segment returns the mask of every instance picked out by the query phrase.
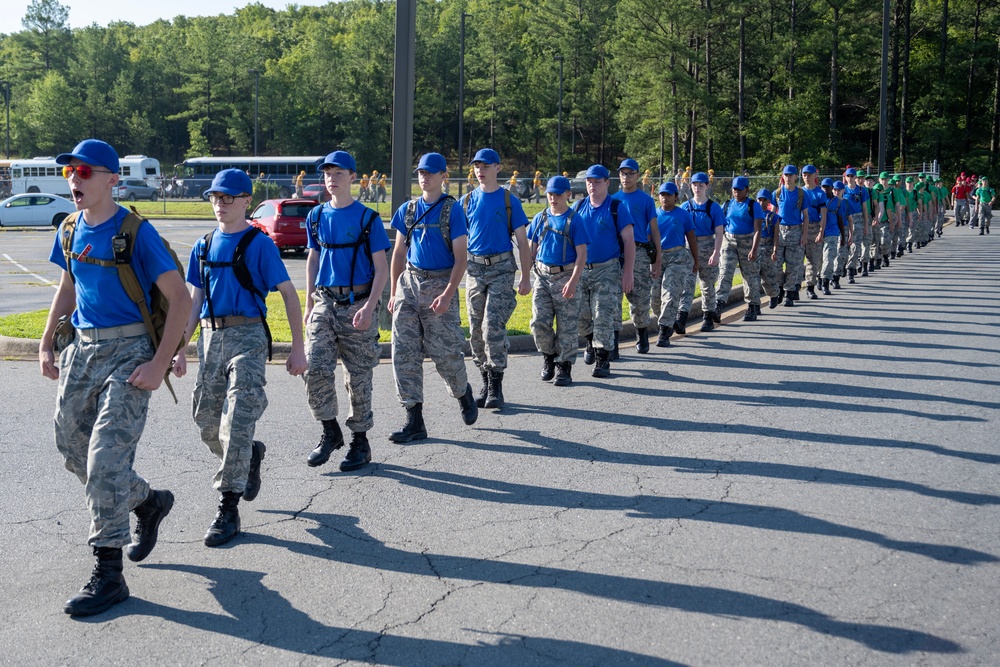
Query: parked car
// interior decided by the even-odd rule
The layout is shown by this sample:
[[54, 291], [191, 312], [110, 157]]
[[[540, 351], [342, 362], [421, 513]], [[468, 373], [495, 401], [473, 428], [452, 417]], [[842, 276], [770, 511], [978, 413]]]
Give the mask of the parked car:
[[313, 199], [320, 203], [326, 202], [331, 200], [331, 196], [323, 184], [314, 184], [303, 187], [303, 198]]
[[274, 199], [262, 201], [251, 213], [248, 220], [250, 224], [260, 229], [273, 240], [280, 252], [291, 251], [304, 252], [307, 246], [306, 223], [306, 216], [317, 204], [316, 200], [302, 198], [298, 199]]
[[158, 196], [158, 188], [149, 185], [144, 181], [140, 179], [124, 179], [119, 181], [118, 185], [113, 188], [113, 197], [117, 200], [122, 200], [135, 201], [139, 199], [148, 199], [151, 201], [156, 201]]
[[[586, 184], [586, 175], [587, 171], [583, 170], [578, 172], [575, 177], [570, 179], [571, 192], [574, 197], [587, 195]], [[613, 194], [620, 189], [620, 180], [614, 175], [609, 182], [608, 194]]]
[[0, 226], [20, 226], [35, 225], [39, 226], [50, 225], [57, 227], [68, 214], [73, 213], [76, 209], [74, 204], [68, 200], [57, 195], [44, 193], [17, 194], [0, 202]]

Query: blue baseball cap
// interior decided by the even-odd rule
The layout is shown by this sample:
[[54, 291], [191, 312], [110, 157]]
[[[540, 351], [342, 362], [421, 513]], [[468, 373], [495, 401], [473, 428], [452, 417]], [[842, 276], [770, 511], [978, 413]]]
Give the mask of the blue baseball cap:
[[414, 172], [422, 170], [431, 173], [436, 173], [447, 172], [447, 162], [443, 155], [434, 152], [422, 155], [420, 159], [417, 167]]
[[77, 159], [86, 164], [94, 166], [102, 166], [114, 173], [119, 173], [119, 157], [115, 149], [105, 142], [97, 139], [87, 139], [77, 144], [71, 153], [64, 153], [57, 156], [56, 163], [60, 165], [68, 165], [73, 158]]
[[824, 178], [821, 182], [821, 186], [825, 187], [828, 186], [833, 187], [834, 183], [832, 179], [830, 178]]
[[678, 189], [677, 185], [673, 182], [668, 181], [660, 185], [658, 191], [659, 194], [678, 195]]
[[841, 181], [837, 180], [839, 181], [834, 182], [833, 185], [833, 189], [838, 190], [842, 190], [846, 189], [846, 188], [845, 184]]
[[737, 190], [746, 190], [749, 186], [749, 179], [743, 176], [739, 176], [734, 178], [732, 184], [732, 189]]
[[709, 181], [708, 175], [703, 172], [696, 172], [691, 178], [691, 183], [700, 183], [707, 184]]
[[758, 191], [756, 195], [756, 199], [765, 198], [763, 199], [771, 200], [772, 194], [767, 188], [763, 188]]
[[857, 171], [855, 168], [851, 167], [851, 168], [846, 169], [844, 173], [844, 176], [855, 176], [857, 175]]
[[558, 175], [550, 178], [547, 183], [546, 189], [546, 193], [562, 194], [570, 191], [571, 187], [569, 179], [563, 176]]
[[323, 163], [317, 168], [318, 172], [323, 172], [326, 167], [339, 167], [356, 173], [356, 163], [353, 157], [348, 152], [339, 150], [327, 155]]
[[472, 161], [473, 164], [477, 162], [482, 162], [486, 164], [500, 164], [500, 156], [496, 151], [490, 148], [485, 148], [478, 150]]
[[207, 191], [208, 193], [216, 192], [227, 195], [236, 196], [247, 194], [252, 194], [253, 188], [252, 182], [249, 176], [245, 171], [239, 169], [231, 168], [219, 172], [215, 175], [211, 184]]
[[796, 166], [792, 164], [787, 164], [784, 168], [782, 172], [783, 175], [798, 175], [798, 170]]
[[620, 171], [623, 169], [630, 169], [637, 172], [639, 171], [639, 166], [636, 160], [631, 158], [627, 158], [620, 163], [618, 170]]
[[817, 168], [811, 164], [807, 164], [801, 170], [803, 174], [812, 174], [817, 173]]
[[585, 178], [609, 179], [610, 175], [609, 170], [601, 164], [596, 164], [589, 167], [585, 174]]

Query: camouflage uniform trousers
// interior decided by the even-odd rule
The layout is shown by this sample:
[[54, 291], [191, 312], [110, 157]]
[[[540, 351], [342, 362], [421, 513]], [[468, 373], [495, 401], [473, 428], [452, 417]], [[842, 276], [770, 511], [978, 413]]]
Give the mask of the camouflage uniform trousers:
[[773, 250], [773, 238], [762, 238], [758, 257], [761, 282], [761, 290], [762, 294], [766, 294], [771, 298], [777, 298], [781, 284], [781, 278], [778, 264], [770, 258]]
[[848, 223], [853, 231], [851, 236], [852, 240], [848, 254], [847, 267], [855, 270], [859, 269], [861, 260], [864, 255], [862, 255], [864, 231], [864, 223], [862, 214], [858, 213], [849, 216]]
[[551, 273], [549, 268], [539, 264], [536, 268], [532, 299], [532, 315], [530, 326], [536, 347], [543, 355], [555, 355], [555, 363], [574, 363], [578, 354], [579, 340], [578, 332], [581, 300], [581, 291], [578, 286], [572, 298], [566, 299], [562, 294], [562, 290], [573, 274], [573, 266], [569, 264], [567, 269], [557, 273]]
[[[861, 246], [861, 262], [868, 262], [873, 256], [874, 231], [870, 221], [866, 231], [863, 231]], [[863, 214], [859, 214], [862, 218], [862, 225], [864, 222]]]
[[446, 288], [449, 282], [450, 270], [437, 276], [408, 267], [398, 279], [392, 328], [392, 358], [394, 375], [399, 401], [406, 409], [423, 402], [423, 360], [425, 352], [434, 363], [438, 373], [447, 385], [450, 396], [457, 399], [465, 394], [468, 382], [464, 358], [464, 337], [460, 324], [458, 296], [456, 291], [445, 314], [438, 315], [431, 308], [431, 304]]
[[507, 332], [507, 324], [517, 305], [516, 294], [513, 286], [517, 267], [511, 256], [491, 265], [478, 264], [469, 259], [465, 283], [467, 308], [470, 324], [470, 344], [473, 360], [478, 368], [504, 370], [507, 366], [509, 343]]
[[55, 445], [64, 458], [65, 467], [83, 482], [91, 521], [88, 543], [92, 546], [119, 548], [131, 543], [129, 512], [147, 499], [150, 485], [133, 470], [136, 448], [144, 428], [150, 392], [136, 388], [127, 381], [136, 367], [152, 359], [154, 351], [149, 337], [145, 335], [88, 343], [79, 338], [62, 352], [59, 359], [60, 372], [54, 423]]
[[990, 204], [986, 202], [979, 205], [979, 219], [980, 223], [984, 229], [989, 229], [992, 216], [992, 209]]
[[823, 240], [822, 251], [823, 260], [822, 263], [822, 280], [831, 280], [835, 274], [839, 254], [841, 237], [837, 236], [825, 236]]
[[968, 201], [965, 199], [956, 199], [954, 213], [956, 224], [960, 223], [969, 213]]
[[647, 248], [636, 245], [633, 275], [633, 290], [625, 295], [628, 301], [630, 318], [637, 329], [645, 328], [649, 326], [650, 319], [649, 314], [651, 302], [650, 295], [651, 287], [655, 282], [652, 277], [652, 265]]
[[876, 243], [873, 249], [877, 257], [884, 257], [889, 255], [892, 241], [892, 235], [889, 229], [889, 223], [886, 221], [875, 224], [874, 231]]
[[685, 245], [678, 248], [662, 252], [662, 275], [660, 283], [662, 291], [661, 296], [662, 308], [659, 315], [658, 326], [672, 327], [676, 319], [689, 277], [692, 276], [693, 261], [690, 252]]
[[662, 282], [661, 280], [651, 280], [650, 287], [650, 299], [651, 321], [657, 321], [661, 312], [662, 304], [661, 296]]
[[222, 492], [243, 493], [248, 478], [256, 423], [269, 404], [264, 390], [267, 349], [266, 334], [261, 324], [248, 324], [214, 330], [203, 326], [198, 342], [199, 370], [192, 398], [192, 410], [194, 421], [200, 429], [202, 440], [222, 464], [214, 477], [214, 488]]
[[736, 268], [738, 263], [743, 282], [744, 301], [749, 304], [760, 305], [760, 296], [761, 290], [759, 257], [753, 260], [748, 259], [753, 243], [754, 234], [734, 235], [726, 233], [724, 237], [721, 253], [720, 268], [720, 278], [716, 292], [721, 299], [726, 299], [730, 293]]
[[685, 283], [685, 290], [681, 300], [680, 310], [689, 312], [693, 303], [695, 284], [697, 279], [701, 288], [701, 300], [704, 313], [716, 310], [716, 297], [715, 286], [718, 280], [719, 270], [718, 265], [709, 267], [708, 263], [715, 246], [715, 234], [707, 236], [697, 237], [699, 268], [698, 274], [689, 274]]
[[584, 271], [578, 288], [581, 294], [581, 306], [578, 332], [581, 337], [592, 334], [595, 347], [611, 350], [613, 348], [614, 330], [614, 319], [617, 315], [620, 320], [621, 306], [619, 294], [621, 278], [621, 267], [617, 258], [613, 258], [602, 263], [590, 265]]
[[808, 229], [808, 235], [807, 244], [804, 251], [805, 261], [805, 281], [807, 285], [814, 286], [819, 284], [822, 269], [824, 244], [822, 240], [817, 243], [815, 239], [820, 234], [820, 228], [819, 223], [810, 223]]
[[367, 330], [359, 331], [353, 325], [353, 317], [366, 304], [367, 299], [356, 300], [354, 304], [341, 305], [324, 291], [318, 288], [313, 294], [314, 306], [306, 326], [306, 343], [307, 369], [304, 375], [308, 402], [313, 418], [318, 421], [337, 419], [339, 413], [335, 374], [338, 358], [341, 362], [350, 408], [345, 424], [352, 432], [367, 432], [373, 428], [372, 395], [373, 368], [377, 365], [380, 354], [377, 325], [373, 321]]
[[919, 211], [914, 211], [909, 214], [909, 224], [906, 230], [905, 242], [909, 243], [916, 242], [920, 224], [920, 215]]
[[850, 246], [845, 237], [843, 244], [838, 247], [836, 260], [834, 268], [834, 274], [838, 276], [843, 277], [847, 275], [847, 262]]
[[980, 214], [981, 206], [978, 202], [973, 201], [969, 203], [969, 223], [972, 228], [978, 226]]
[[780, 270], [784, 264], [782, 275], [785, 291], [797, 291], [804, 279], [804, 249], [801, 245], [802, 231], [802, 225], [779, 225], [779, 234], [775, 264]]

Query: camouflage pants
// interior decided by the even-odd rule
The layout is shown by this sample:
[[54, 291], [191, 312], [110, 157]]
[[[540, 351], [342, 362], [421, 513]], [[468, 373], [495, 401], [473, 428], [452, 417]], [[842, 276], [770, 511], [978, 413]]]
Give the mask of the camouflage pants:
[[863, 256], [862, 252], [864, 231], [864, 224], [862, 215], [860, 213], [849, 216], [848, 223], [853, 231], [851, 238], [852, 238], [848, 254], [848, 269], [858, 269]]
[[732, 235], [727, 233], [724, 237], [721, 253], [720, 268], [720, 280], [716, 291], [719, 299], [727, 299], [731, 290], [736, 268], [738, 263], [743, 282], [744, 301], [749, 304], [760, 305], [760, 295], [761, 289], [759, 255], [757, 259], [749, 260], [749, 254], [753, 244], [754, 234], [738, 235]]
[[192, 398], [192, 409], [194, 421], [200, 429], [202, 440], [222, 464], [214, 477], [214, 488], [222, 492], [243, 493], [249, 472], [255, 426], [268, 404], [264, 389], [267, 348], [267, 340], [262, 324], [247, 324], [212, 331], [210, 327], [203, 327], [198, 342], [199, 370]]
[[875, 227], [875, 232], [876, 244], [874, 250], [877, 253], [875, 257], [885, 257], [889, 255], [892, 240], [888, 222], [880, 222]]
[[367, 432], [375, 425], [371, 406], [373, 368], [377, 365], [380, 354], [377, 325], [373, 322], [367, 330], [359, 331], [353, 325], [353, 317], [366, 303], [367, 299], [356, 300], [354, 304], [341, 305], [320, 289], [313, 294], [314, 306], [306, 326], [306, 345], [307, 367], [304, 377], [308, 402], [313, 418], [318, 421], [337, 419], [339, 413], [335, 374], [338, 358], [340, 359], [350, 408], [345, 424], [352, 432]]
[[970, 226], [978, 226], [981, 207], [978, 203], [972, 201], [969, 205], [969, 218]]
[[776, 266], [780, 269], [784, 264], [782, 276], [785, 291], [797, 291], [804, 279], [804, 266], [803, 261], [804, 249], [801, 245], [802, 225], [779, 225], [779, 234], [776, 257]]
[[822, 250], [822, 278], [824, 281], [832, 279], [835, 273], [840, 247], [841, 236], [825, 236], [823, 241]]
[[652, 278], [652, 266], [647, 249], [641, 246], [636, 246], [633, 276], [633, 290], [625, 295], [629, 304], [630, 318], [637, 329], [648, 327], [650, 319], [649, 315], [650, 307], [650, 289], [654, 282]]
[[719, 266], [708, 266], [709, 258], [714, 251], [715, 243], [715, 234], [708, 236], [697, 237], [699, 268], [698, 274], [689, 274], [685, 283], [685, 289], [681, 302], [680, 309], [689, 312], [693, 303], [693, 300], [696, 278], [700, 284], [703, 313], [716, 310], [716, 297], [715, 286], [718, 280]]
[[778, 293], [781, 286], [781, 279], [778, 264], [770, 258], [773, 248], [773, 239], [762, 239], [759, 251], [759, 267], [761, 283], [761, 292], [768, 295], [771, 298], [777, 298]]
[[[870, 260], [873, 255], [872, 250], [874, 235], [872, 226], [870, 222], [866, 229], [863, 231], [861, 247], [861, 261], [866, 262]], [[862, 224], [864, 224], [863, 214], [859, 214], [862, 218]]]
[[465, 394], [468, 381], [464, 358], [464, 337], [460, 324], [459, 305], [456, 291], [446, 312], [438, 316], [431, 308], [431, 304], [447, 287], [450, 275], [433, 276], [419, 273], [408, 268], [398, 279], [392, 328], [392, 363], [398, 398], [406, 409], [423, 402], [423, 359], [425, 351], [434, 363], [438, 373], [444, 380], [452, 397], [459, 398]]
[[989, 229], [992, 216], [992, 209], [990, 203], [983, 203], [979, 205], [979, 221], [983, 228]]
[[581, 306], [578, 332], [581, 337], [593, 334], [594, 346], [605, 349], [612, 349], [614, 337], [614, 318], [621, 314], [621, 303], [619, 295], [621, 276], [621, 269], [617, 257], [585, 269], [578, 288], [581, 293]]
[[847, 262], [850, 244], [847, 243], [845, 237], [844, 243], [839, 245], [837, 252], [837, 257], [835, 262], [834, 273], [837, 276], [843, 277], [847, 275]]
[[909, 224], [906, 230], [905, 242], [912, 243], [916, 241], [920, 225], [920, 216], [919, 212], [915, 211], [909, 215]]
[[579, 341], [578, 330], [580, 314], [581, 292], [578, 286], [572, 298], [566, 299], [562, 294], [562, 290], [572, 275], [572, 267], [558, 273], [550, 273], [545, 267], [536, 269], [532, 300], [532, 315], [530, 326], [536, 347], [544, 355], [555, 355], [557, 363], [574, 363], [578, 353]]
[[130, 543], [129, 511], [146, 500], [149, 493], [149, 484], [133, 470], [136, 448], [144, 428], [150, 392], [136, 388], [127, 381], [136, 367], [151, 360], [154, 352], [148, 335], [89, 343], [78, 339], [62, 352], [59, 359], [60, 372], [54, 423], [55, 445], [64, 458], [65, 467], [83, 482], [91, 521], [88, 542], [91, 546], [120, 548]]
[[514, 280], [517, 267], [513, 259], [508, 258], [491, 265], [478, 264], [469, 259], [465, 283], [467, 308], [470, 326], [470, 344], [473, 360], [478, 368], [504, 370], [507, 366], [509, 343], [507, 335], [507, 324], [517, 305]]
[[966, 199], [957, 199], [955, 202], [955, 206], [954, 213], [956, 224], [960, 224], [969, 213], [969, 207]]
[[687, 247], [683, 246], [676, 250], [663, 252], [662, 256], [661, 299], [663, 305], [658, 320], [658, 326], [672, 327], [676, 319], [679, 308], [689, 276], [692, 276], [693, 260]]
[[807, 244], [804, 251], [805, 261], [805, 281], [808, 286], [815, 286], [818, 282], [822, 271], [823, 253], [824, 245], [821, 240], [818, 244], [815, 240], [819, 233], [819, 223], [810, 223], [808, 230], [808, 237]]
[[651, 317], [652, 321], [658, 321], [662, 306], [661, 295], [661, 280], [651, 280], [650, 289], [650, 303]]

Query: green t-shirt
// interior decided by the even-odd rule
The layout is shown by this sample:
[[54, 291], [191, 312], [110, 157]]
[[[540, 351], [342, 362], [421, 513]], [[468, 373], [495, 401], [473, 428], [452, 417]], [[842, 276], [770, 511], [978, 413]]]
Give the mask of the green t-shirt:
[[981, 203], [989, 204], [995, 196], [995, 190], [991, 187], [984, 188], [980, 187], [975, 192], [978, 202]]

